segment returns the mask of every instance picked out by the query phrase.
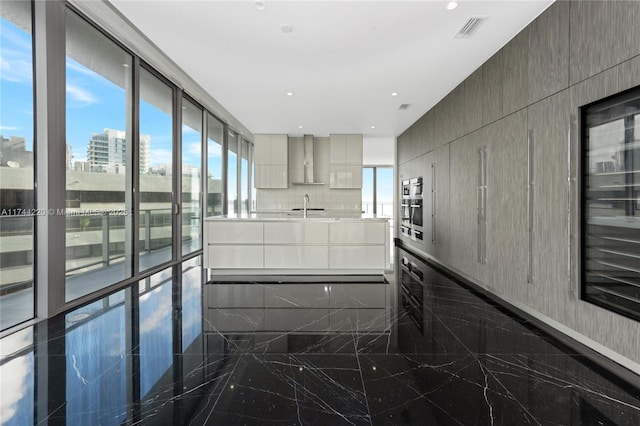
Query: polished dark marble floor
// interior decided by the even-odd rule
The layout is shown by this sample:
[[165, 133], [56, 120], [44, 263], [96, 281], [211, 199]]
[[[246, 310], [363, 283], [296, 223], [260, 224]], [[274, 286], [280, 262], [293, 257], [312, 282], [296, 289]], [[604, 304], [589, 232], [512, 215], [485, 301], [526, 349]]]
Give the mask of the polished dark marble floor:
[[493, 425], [640, 425], [640, 389], [600, 369], [591, 356], [579, 354], [505, 310], [412, 258], [412, 274], [399, 273], [389, 287], [391, 315], [385, 318], [387, 331], [290, 333], [284, 332], [222, 332], [204, 320], [202, 272], [196, 259], [140, 282], [137, 286], [3, 339], [0, 366], [0, 423], [8, 425], [51, 424], [90, 425], [151, 424], [263, 425], [268, 424], [335, 425]]

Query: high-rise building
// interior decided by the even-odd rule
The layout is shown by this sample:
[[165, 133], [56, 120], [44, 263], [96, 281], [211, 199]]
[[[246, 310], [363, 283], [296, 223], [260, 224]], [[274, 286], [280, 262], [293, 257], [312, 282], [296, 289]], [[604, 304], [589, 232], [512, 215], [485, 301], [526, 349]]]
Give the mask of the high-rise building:
[[[90, 166], [90, 170], [94, 172], [103, 172], [120, 174], [125, 172], [126, 168], [127, 139], [125, 131], [110, 129], [104, 129], [104, 133], [97, 133], [93, 134], [87, 147], [87, 160]], [[140, 170], [143, 175], [149, 171], [150, 148], [150, 135], [140, 135], [139, 147], [140, 155]]]

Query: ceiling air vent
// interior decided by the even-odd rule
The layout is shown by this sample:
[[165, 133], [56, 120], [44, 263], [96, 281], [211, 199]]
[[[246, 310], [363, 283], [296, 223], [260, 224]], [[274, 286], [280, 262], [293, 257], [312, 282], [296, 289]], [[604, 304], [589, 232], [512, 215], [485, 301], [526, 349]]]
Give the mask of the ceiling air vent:
[[410, 105], [408, 104], [402, 104], [399, 106], [399, 110], [406, 110], [408, 109]]
[[470, 38], [475, 32], [482, 23], [486, 20], [486, 16], [478, 16], [474, 17], [470, 17], [458, 32], [454, 38]]

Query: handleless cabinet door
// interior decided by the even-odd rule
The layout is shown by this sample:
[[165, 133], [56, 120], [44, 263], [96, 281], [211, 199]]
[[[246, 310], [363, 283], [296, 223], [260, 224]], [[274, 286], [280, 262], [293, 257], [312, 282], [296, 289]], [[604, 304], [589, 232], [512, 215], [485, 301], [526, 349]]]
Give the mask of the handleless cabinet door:
[[208, 245], [208, 252], [207, 267], [211, 268], [226, 269], [264, 269], [264, 249], [262, 245]]
[[362, 165], [363, 159], [363, 138], [361, 134], [351, 134], [346, 136], [345, 159], [345, 164], [352, 165]]
[[286, 165], [288, 161], [288, 136], [285, 134], [271, 134], [270, 153], [270, 165]]
[[270, 172], [271, 174], [270, 166], [256, 163], [255, 165], [254, 172], [255, 187], [259, 189], [266, 188], [271, 188], [271, 177]]
[[226, 221], [214, 221], [207, 222], [208, 232], [208, 244], [262, 244], [264, 240], [263, 223], [259, 222], [238, 221], [234, 222]]
[[330, 137], [330, 164], [344, 164], [346, 159], [346, 135], [338, 134], [331, 134]]
[[330, 240], [331, 244], [377, 244], [384, 243], [385, 239], [385, 232], [386, 222], [336, 222], [330, 224]]
[[268, 245], [264, 247], [265, 268], [282, 269], [325, 269], [329, 268], [329, 249], [327, 245], [322, 246], [284, 245]]
[[387, 262], [387, 251], [385, 246], [381, 245], [376, 246], [373, 245], [369, 246], [331, 246], [329, 255], [330, 269], [385, 269]]
[[327, 244], [329, 240], [329, 223], [317, 222], [266, 222], [264, 225], [264, 240], [265, 244]]
[[256, 134], [254, 137], [254, 163], [257, 165], [265, 165], [270, 163], [270, 135]]

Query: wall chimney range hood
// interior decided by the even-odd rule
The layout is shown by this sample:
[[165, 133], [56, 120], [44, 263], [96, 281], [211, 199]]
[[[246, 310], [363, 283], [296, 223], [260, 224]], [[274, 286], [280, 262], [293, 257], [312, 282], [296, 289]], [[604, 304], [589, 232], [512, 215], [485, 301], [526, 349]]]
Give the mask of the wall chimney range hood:
[[292, 182], [292, 184], [297, 185], [324, 185], [324, 182], [316, 182], [314, 179], [314, 139], [313, 135], [304, 135], [303, 142], [304, 155], [303, 156], [303, 182]]

